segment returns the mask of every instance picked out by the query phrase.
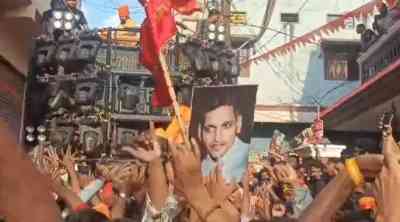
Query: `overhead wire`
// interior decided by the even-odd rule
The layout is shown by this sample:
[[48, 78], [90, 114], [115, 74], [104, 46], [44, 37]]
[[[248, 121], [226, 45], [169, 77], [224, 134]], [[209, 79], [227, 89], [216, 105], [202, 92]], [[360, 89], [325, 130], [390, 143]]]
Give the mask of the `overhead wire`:
[[[269, 44], [280, 34], [282, 34], [283, 30], [283, 27], [280, 31], [275, 33], [270, 39], [256, 49], [257, 52], [258, 50], [264, 48], [265, 46]], [[297, 14], [300, 14], [302, 10], [303, 11], [305, 7], [309, 2], [309, 0], [304, 0], [303, 2], [297, 11]]]
[[299, 14], [305, 7], [309, 1], [310, 0], [304, 0], [302, 4], [299, 8], [297, 12]]
[[[274, 32], [277, 34], [281, 34], [283, 35], [292, 37], [296, 38], [299, 36], [292, 36], [285, 32], [275, 29], [267, 27], [266, 29]], [[248, 24], [246, 25], [245, 26], [260, 28], [262, 28], [264, 27], [252, 24]], [[312, 44], [319, 45], [321, 44], [313, 42], [312, 43]]]

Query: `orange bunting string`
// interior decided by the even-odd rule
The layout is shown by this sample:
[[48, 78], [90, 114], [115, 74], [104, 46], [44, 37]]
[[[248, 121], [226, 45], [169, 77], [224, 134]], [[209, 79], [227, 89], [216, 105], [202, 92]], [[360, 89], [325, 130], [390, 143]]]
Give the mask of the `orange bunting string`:
[[[321, 39], [324, 35], [328, 36], [337, 32], [346, 27], [346, 20], [357, 18], [356, 19], [364, 18], [372, 14], [379, 3], [380, 4], [383, 0], [371, 0], [370, 2], [354, 10], [349, 12], [338, 18], [312, 31], [301, 36], [296, 38], [288, 43], [271, 50], [265, 53], [254, 57], [249, 60], [242, 63], [241, 65], [248, 65], [253, 62], [261, 58], [264, 60], [266, 60], [280, 56], [286, 55], [288, 53], [292, 53], [299, 49], [299, 47], [303, 47], [309, 44], [313, 44], [316, 40]], [[392, 2], [397, 2], [397, 0], [391, 0], [389, 4], [396, 4]]]

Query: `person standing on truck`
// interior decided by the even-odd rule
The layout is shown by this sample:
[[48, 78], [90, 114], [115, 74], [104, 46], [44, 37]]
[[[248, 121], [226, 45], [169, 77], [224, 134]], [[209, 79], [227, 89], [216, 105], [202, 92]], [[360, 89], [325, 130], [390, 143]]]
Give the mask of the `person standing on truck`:
[[129, 7], [128, 5], [124, 5], [120, 7], [119, 6], [118, 13], [120, 20], [120, 24], [118, 27], [119, 30], [116, 32], [117, 38], [116, 36], [118, 44], [120, 44], [126, 46], [136, 46], [139, 41], [139, 37], [137, 33], [126, 29], [131, 29], [136, 27], [134, 20], [130, 18], [130, 14]]

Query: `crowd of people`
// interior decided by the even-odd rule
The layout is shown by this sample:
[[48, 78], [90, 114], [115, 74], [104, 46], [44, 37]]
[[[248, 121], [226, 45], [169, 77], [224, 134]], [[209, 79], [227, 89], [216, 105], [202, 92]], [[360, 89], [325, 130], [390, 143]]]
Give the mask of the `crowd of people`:
[[[168, 132], [157, 132], [152, 125], [121, 148], [124, 158], [117, 159], [101, 158], [90, 159], [85, 151], [73, 146], [55, 148], [47, 144], [41, 144], [28, 154], [23, 147], [19, 147], [7, 130], [6, 124], [0, 122], [0, 145], [3, 149], [0, 155], [0, 216], [3, 221], [14, 222], [28, 221], [35, 222], [138, 222], [232, 222], [292, 221], [307, 222], [396, 222], [400, 220], [400, 212], [396, 209], [400, 202], [400, 162], [400, 147], [395, 141], [389, 126], [382, 136], [382, 154], [365, 154], [342, 158], [306, 158], [273, 145], [269, 149], [268, 156], [246, 165], [243, 153], [247, 153], [246, 142], [241, 140], [243, 125], [251, 126], [232, 98], [227, 97], [223, 102], [214, 102], [216, 96], [210, 94], [207, 98], [208, 105], [203, 103], [199, 108], [204, 114], [195, 126], [197, 139], [173, 138]], [[362, 36], [363, 50], [367, 49], [379, 36], [387, 32], [387, 14], [391, 14], [391, 22], [397, 15], [395, 10], [389, 11], [383, 4], [374, 24], [374, 32], [360, 25], [356, 29]], [[121, 29], [134, 27], [127, 6], [119, 9]], [[76, 9], [76, 0], [67, 1], [67, 9]], [[198, 146], [200, 142], [206, 148], [207, 154]], [[83, 15], [81, 19], [82, 25], [87, 25]], [[175, 126], [175, 131], [180, 132], [179, 126]]]
[[173, 143], [155, 135], [154, 130], [145, 131], [130, 144], [122, 149], [132, 156], [128, 159], [112, 162], [83, 162], [78, 151], [72, 147], [61, 150], [43, 147], [29, 158], [10, 138], [3, 126], [1, 145], [3, 149], [1, 155], [0, 212], [5, 221], [66, 221], [70, 222], [141, 221], [145, 222], [156, 221], [264, 221], [334, 221], [359, 222], [376, 221], [395, 222], [400, 218], [396, 209], [400, 200], [398, 189], [400, 185], [400, 149], [390, 133], [383, 135], [383, 154], [363, 154], [346, 160], [321, 158], [314, 160], [304, 159], [293, 154], [279, 153], [279, 148], [274, 148], [269, 157], [250, 164], [245, 176], [238, 183], [226, 181], [222, 175], [221, 166], [217, 165], [208, 176], [202, 177], [200, 153], [197, 143], [193, 138], [190, 146]]

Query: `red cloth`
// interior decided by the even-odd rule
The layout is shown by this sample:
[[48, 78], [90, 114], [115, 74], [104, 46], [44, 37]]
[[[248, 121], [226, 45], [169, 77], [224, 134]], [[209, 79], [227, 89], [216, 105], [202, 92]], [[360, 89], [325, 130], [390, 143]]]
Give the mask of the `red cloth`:
[[79, 205], [74, 209], [74, 212], [78, 212], [85, 209], [89, 209], [90, 207], [85, 203], [83, 203]]
[[172, 104], [172, 100], [164, 77], [164, 71], [161, 66], [159, 59], [159, 55], [162, 49], [168, 41], [170, 39], [174, 36], [177, 30], [175, 20], [172, 14], [171, 4], [165, 0], [148, 0], [143, 2], [147, 16], [141, 27], [141, 51], [140, 62], [153, 74], [155, 82], [155, 92], [152, 99], [153, 106], [158, 107], [168, 106]]
[[170, 0], [171, 2], [171, 7], [175, 9], [178, 12], [185, 15], [189, 15], [193, 13], [193, 12], [200, 11], [200, 8], [197, 3], [197, 0]]
[[388, 8], [391, 8], [396, 6], [398, 2], [398, 0], [386, 0], [387, 4], [388, 4]]
[[106, 204], [109, 206], [112, 204], [113, 196], [113, 187], [112, 182], [109, 182], [104, 185], [102, 190], [100, 194], [101, 200]]
[[107, 182], [109, 183], [106, 183], [103, 187], [101, 194], [101, 197], [105, 199], [108, 198], [112, 198], [113, 192], [113, 187], [112, 182]]
[[139, 0], [144, 5], [147, 17], [144, 21], [141, 27], [141, 51], [140, 62], [153, 74], [155, 82], [155, 91], [152, 100], [153, 106], [157, 107], [170, 106], [172, 103], [171, 95], [169, 94], [168, 87], [166, 83], [163, 70], [159, 60], [159, 56], [162, 49], [165, 45], [176, 33], [177, 29], [175, 20], [172, 14], [172, 9], [174, 9], [180, 13], [188, 15], [200, 9], [197, 4], [196, 0]]

